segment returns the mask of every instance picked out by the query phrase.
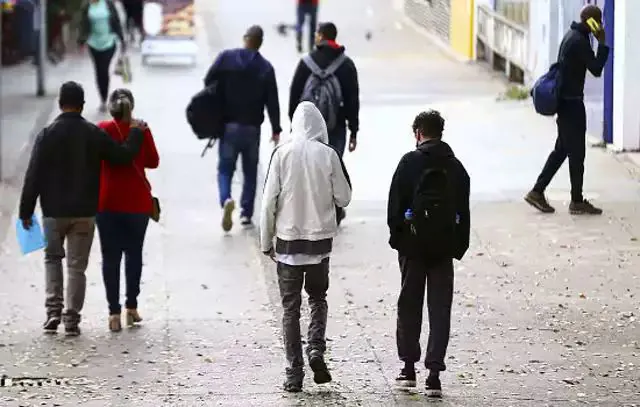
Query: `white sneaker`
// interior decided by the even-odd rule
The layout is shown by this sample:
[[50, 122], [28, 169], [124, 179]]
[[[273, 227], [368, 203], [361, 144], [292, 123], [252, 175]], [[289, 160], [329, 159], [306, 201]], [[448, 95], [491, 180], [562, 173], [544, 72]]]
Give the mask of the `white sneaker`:
[[232, 215], [235, 208], [235, 202], [230, 198], [225, 201], [223, 208], [223, 212], [222, 227], [225, 232], [229, 232], [232, 228], [233, 224]]

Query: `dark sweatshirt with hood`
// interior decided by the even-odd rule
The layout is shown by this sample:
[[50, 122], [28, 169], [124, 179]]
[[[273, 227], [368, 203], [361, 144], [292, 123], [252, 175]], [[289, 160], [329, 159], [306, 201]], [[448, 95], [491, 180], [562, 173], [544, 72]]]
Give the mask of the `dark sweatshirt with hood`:
[[596, 77], [600, 77], [607, 60], [609, 53], [609, 47], [603, 44], [598, 44], [597, 53], [598, 54], [594, 55], [589, 35], [592, 32], [586, 23], [573, 22], [570, 29], [565, 35], [560, 45], [558, 59], [560, 63], [560, 97], [568, 99], [579, 99], [583, 97], [584, 93], [585, 79], [587, 70]]
[[273, 133], [278, 135], [282, 130], [280, 124], [280, 110], [275, 72], [271, 63], [262, 56], [259, 51], [245, 48], [240, 48], [222, 51], [218, 56], [206, 75], [204, 82], [206, 87], [217, 81], [223, 85], [225, 104], [225, 122], [232, 122], [260, 127], [264, 121], [264, 109], [267, 108]]
[[[341, 66], [336, 70], [335, 74], [341, 86], [343, 97], [343, 105], [338, 114], [338, 128], [345, 128], [345, 122], [347, 122], [349, 131], [355, 136], [359, 128], [359, 112], [360, 108], [358, 76], [355, 63], [347, 56]], [[296, 69], [291, 85], [289, 103], [289, 118], [291, 119], [300, 101], [306, 83], [312, 72], [301, 59]], [[332, 41], [324, 41], [316, 47], [316, 49], [309, 55], [319, 67], [323, 69], [329, 66], [337, 57], [345, 52], [345, 48]]]
[[390, 230], [390, 236], [389, 243], [392, 248], [398, 251], [400, 256], [412, 256], [406, 243], [410, 232], [404, 216], [406, 210], [410, 208], [412, 203], [415, 189], [423, 172], [431, 165], [429, 160], [446, 158], [447, 167], [455, 185], [456, 207], [456, 212], [459, 217], [456, 233], [455, 252], [455, 258], [460, 260], [469, 248], [470, 230], [470, 210], [469, 206], [470, 186], [470, 178], [465, 168], [456, 157], [448, 144], [440, 140], [429, 140], [420, 144], [416, 149], [404, 155], [400, 161], [393, 177], [389, 193], [387, 222]]

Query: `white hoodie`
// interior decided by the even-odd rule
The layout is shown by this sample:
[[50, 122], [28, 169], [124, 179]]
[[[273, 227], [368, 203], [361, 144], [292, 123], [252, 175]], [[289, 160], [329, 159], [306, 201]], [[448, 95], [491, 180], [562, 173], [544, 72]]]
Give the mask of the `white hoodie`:
[[263, 252], [270, 251], [274, 246], [274, 237], [284, 241], [295, 241], [300, 240], [312, 242], [334, 238], [337, 232], [337, 223], [335, 206], [346, 207], [351, 199], [351, 186], [348, 174], [338, 153], [328, 145], [328, 135], [325, 122], [319, 110], [311, 102], [300, 102], [293, 116], [291, 139], [274, 150], [266, 177], [262, 202], [260, 231], [261, 247]]

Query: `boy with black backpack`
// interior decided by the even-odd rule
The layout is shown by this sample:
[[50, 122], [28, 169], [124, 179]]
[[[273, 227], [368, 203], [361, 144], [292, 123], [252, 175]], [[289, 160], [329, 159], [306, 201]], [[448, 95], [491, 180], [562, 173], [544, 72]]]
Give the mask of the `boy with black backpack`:
[[464, 167], [455, 156], [449, 145], [441, 140], [445, 121], [437, 111], [430, 110], [419, 114], [414, 120], [413, 128], [417, 149], [404, 155], [397, 168], [390, 187], [388, 206], [388, 224], [390, 231], [389, 246], [398, 251], [401, 276], [401, 289], [398, 301], [397, 330], [397, 343], [399, 358], [406, 364], [396, 380], [399, 386], [416, 387], [415, 364], [421, 357], [420, 339], [425, 288], [426, 284], [429, 322], [430, 330], [424, 366], [430, 371], [425, 386], [428, 397], [441, 397], [440, 372], [446, 370], [445, 357], [449, 339], [454, 276], [453, 259], [461, 259], [469, 247], [470, 225], [469, 197], [470, 191], [470, 179]]
[[[338, 153], [342, 157], [345, 151], [347, 126], [350, 132], [349, 141], [349, 151], [353, 152], [357, 145], [357, 135], [359, 124], [359, 88], [357, 71], [354, 63], [345, 53], [345, 48], [336, 42], [337, 34], [337, 28], [333, 23], [327, 22], [319, 25], [316, 35], [316, 49], [300, 60], [291, 84], [289, 103], [289, 118], [291, 119], [299, 103], [303, 101], [312, 102], [320, 111], [326, 121], [329, 137], [329, 143]], [[344, 219], [345, 213], [342, 208], [337, 208], [337, 215], [338, 223]]]

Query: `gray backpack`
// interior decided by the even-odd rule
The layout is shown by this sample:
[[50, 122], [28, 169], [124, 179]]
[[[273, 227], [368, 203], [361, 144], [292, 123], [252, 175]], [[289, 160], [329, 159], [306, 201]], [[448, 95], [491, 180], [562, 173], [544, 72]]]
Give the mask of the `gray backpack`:
[[302, 60], [307, 66], [311, 70], [311, 74], [306, 83], [302, 94], [301, 101], [308, 101], [313, 103], [321, 113], [326, 123], [328, 131], [334, 129], [338, 123], [338, 114], [339, 110], [343, 105], [343, 97], [341, 87], [338, 79], [335, 75], [336, 70], [342, 65], [346, 58], [345, 54], [341, 54], [324, 70], [319, 67], [313, 60], [310, 55], [305, 56]]

